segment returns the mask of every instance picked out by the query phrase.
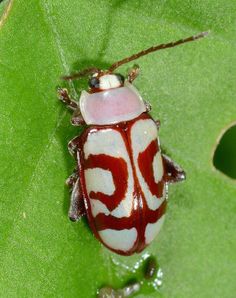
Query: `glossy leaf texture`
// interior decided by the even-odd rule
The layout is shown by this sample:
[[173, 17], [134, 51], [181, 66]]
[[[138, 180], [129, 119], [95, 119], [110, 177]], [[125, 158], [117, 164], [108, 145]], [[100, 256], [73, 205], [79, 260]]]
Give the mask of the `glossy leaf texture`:
[[[228, 297], [234, 297], [236, 290], [236, 232], [236, 183], [212, 168], [212, 158], [217, 139], [223, 129], [236, 119], [236, 31], [235, 22], [236, 14], [234, 1], [182, 1], [123, 1], [49, 0], [19, 1], [14, 0], [0, 28], [0, 132], [0, 174], [1, 203], [0, 208], [0, 258], [1, 262], [0, 279], [0, 297], [95, 297], [97, 289], [104, 285], [110, 285], [116, 288], [122, 286], [133, 276], [129, 269], [140, 259], [139, 255], [131, 257], [118, 257], [104, 248], [92, 235], [85, 219], [76, 224], [68, 221], [69, 192], [63, 181], [72, 173], [74, 163], [67, 150], [67, 142], [82, 131], [69, 125], [70, 113], [58, 102], [55, 91], [57, 85], [64, 85], [70, 88], [72, 94], [78, 98], [81, 90], [86, 88], [86, 80], [68, 85], [60, 81], [60, 76], [89, 66], [106, 67], [115, 61], [155, 44], [171, 41], [207, 30], [211, 32], [208, 37], [200, 41], [146, 56], [137, 61], [141, 68], [141, 73], [135, 84], [145, 99], [152, 103], [152, 115], [161, 120], [161, 145], [166, 152], [187, 171], [187, 182], [170, 187], [168, 215], [160, 236], [146, 251], [156, 256], [164, 273], [163, 285], [159, 291], [142, 291], [135, 297]], [[124, 75], [132, 63], [119, 68]]]

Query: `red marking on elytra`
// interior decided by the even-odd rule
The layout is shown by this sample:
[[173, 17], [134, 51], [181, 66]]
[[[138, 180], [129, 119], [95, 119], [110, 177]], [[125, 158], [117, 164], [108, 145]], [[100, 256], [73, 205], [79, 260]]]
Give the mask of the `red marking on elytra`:
[[[133, 216], [132, 219], [128, 217], [117, 218], [111, 215], [106, 215], [102, 213], [101, 213], [97, 215], [95, 219], [96, 225], [97, 230], [111, 229], [120, 230], [126, 229], [130, 229], [134, 227], [137, 227], [138, 221], [141, 219], [137, 216]], [[160, 217], [165, 213], [167, 201], [165, 200], [156, 211], [148, 209], [147, 208], [145, 216], [146, 215], [148, 219], [147, 223], [153, 223], [157, 222]]]
[[155, 156], [159, 149], [158, 148], [157, 140], [153, 140], [143, 152], [139, 153], [138, 159], [138, 163], [141, 173], [151, 192], [151, 193], [159, 198], [161, 198], [163, 193], [163, 183], [156, 183], [155, 181], [153, 167], [153, 161]]
[[99, 168], [110, 171], [112, 175], [115, 186], [115, 190], [112, 195], [108, 195], [101, 192], [97, 192], [91, 191], [88, 196], [92, 199], [100, 200], [104, 204], [105, 204], [107, 208], [111, 211], [117, 207], [121, 201], [125, 198], [125, 194], [127, 190], [128, 179], [128, 175], [127, 164], [123, 158], [118, 158], [103, 154], [94, 155], [90, 154], [88, 158], [85, 161], [85, 169], [94, 168]]

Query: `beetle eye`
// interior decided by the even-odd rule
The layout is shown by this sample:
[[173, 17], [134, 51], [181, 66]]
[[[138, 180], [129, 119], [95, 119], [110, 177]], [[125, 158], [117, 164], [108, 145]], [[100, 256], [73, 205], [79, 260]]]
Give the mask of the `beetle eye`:
[[99, 79], [96, 77], [92, 77], [89, 81], [88, 83], [91, 88], [99, 88]]
[[124, 76], [120, 74], [116, 74], [116, 76], [119, 81], [122, 85], [124, 84], [124, 80], [125, 80]]

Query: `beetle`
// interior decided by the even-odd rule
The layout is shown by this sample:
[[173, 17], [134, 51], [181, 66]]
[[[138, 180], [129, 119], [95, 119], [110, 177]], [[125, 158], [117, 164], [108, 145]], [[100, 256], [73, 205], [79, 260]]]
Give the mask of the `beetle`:
[[75, 137], [68, 143], [68, 149], [77, 162], [76, 168], [72, 175], [67, 179], [67, 184], [72, 188], [69, 212], [69, 218], [74, 221], [78, 221], [82, 216], [86, 215], [90, 226], [95, 236], [109, 249], [116, 253], [123, 255], [130, 255], [141, 252], [144, 248], [152, 242], [159, 232], [164, 220], [167, 202], [168, 184], [185, 180], [185, 173], [180, 167], [161, 151], [158, 135], [160, 122], [155, 120], [149, 115], [150, 105], [143, 100], [139, 92], [132, 84], [139, 72], [139, 66], [135, 66], [130, 70], [126, 79], [120, 74], [114, 72], [119, 66], [155, 51], [172, 47], [201, 38], [207, 35], [207, 31], [197, 35], [176, 41], [152, 47], [114, 63], [108, 70], [101, 70], [95, 67], [91, 67], [73, 75], [62, 77], [66, 80], [78, 79], [84, 76], [89, 76], [89, 91], [82, 91], [79, 102], [71, 98], [66, 88], [58, 88], [58, 96], [61, 101], [74, 111], [71, 121], [74, 126], [87, 125], [81, 135]]

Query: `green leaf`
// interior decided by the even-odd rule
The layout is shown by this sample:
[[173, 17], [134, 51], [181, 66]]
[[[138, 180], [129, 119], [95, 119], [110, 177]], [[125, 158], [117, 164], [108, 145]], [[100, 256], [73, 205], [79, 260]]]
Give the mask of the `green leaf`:
[[[136, 297], [234, 297], [236, 290], [236, 237], [235, 230], [236, 222], [235, 211], [236, 183], [212, 168], [212, 156], [220, 131], [236, 119], [236, 96], [235, 1], [133, 1], [90, 1], [82, 0], [62, 1], [56, 0], [10, 1], [11, 6], [0, 29], [0, 76], [1, 103], [0, 107], [1, 155], [1, 199], [0, 254], [1, 262], [0, 283], [0, 297], [95, 297], [97, 289], [104, 285], [119, 287], [133, 277], [129, 269], [140, 259], [139, 255], [128, 257], [119, 257], [105, 249], [92, 235], [85, 219], [76, 224], [68, 221], [69, 192], [63, 183], [73, 170], [74, 163], [67, 150], [67, 142], [81, 131], [69, 124], [70, 115], [58, 101], [56, 97], [55, 87], [61, 83], [60, 76], [90, 66], [106, 67], [115, 61], [155, 44], [171, 41], [210, 29], [210, 36], [200, 41], [146, 56], [137, 61], [141, 68], [141, 73], [135, 84], [145, 99], [149, 100], [153, 107], [152, 115], [161, 120], [161, 143], [168, 154], [187, 171], [187, 182], [170, 187], [168, 215], [160, 237], [145, 251], [156, 255], [164, 273], [163, 287], [158, 292], [142, 290]], [[72, 93], [78, 98], [81, 90], [86, 88], [86, 81], [69, 85]], [[125, 74], [129, 64], [119, 70]]]

